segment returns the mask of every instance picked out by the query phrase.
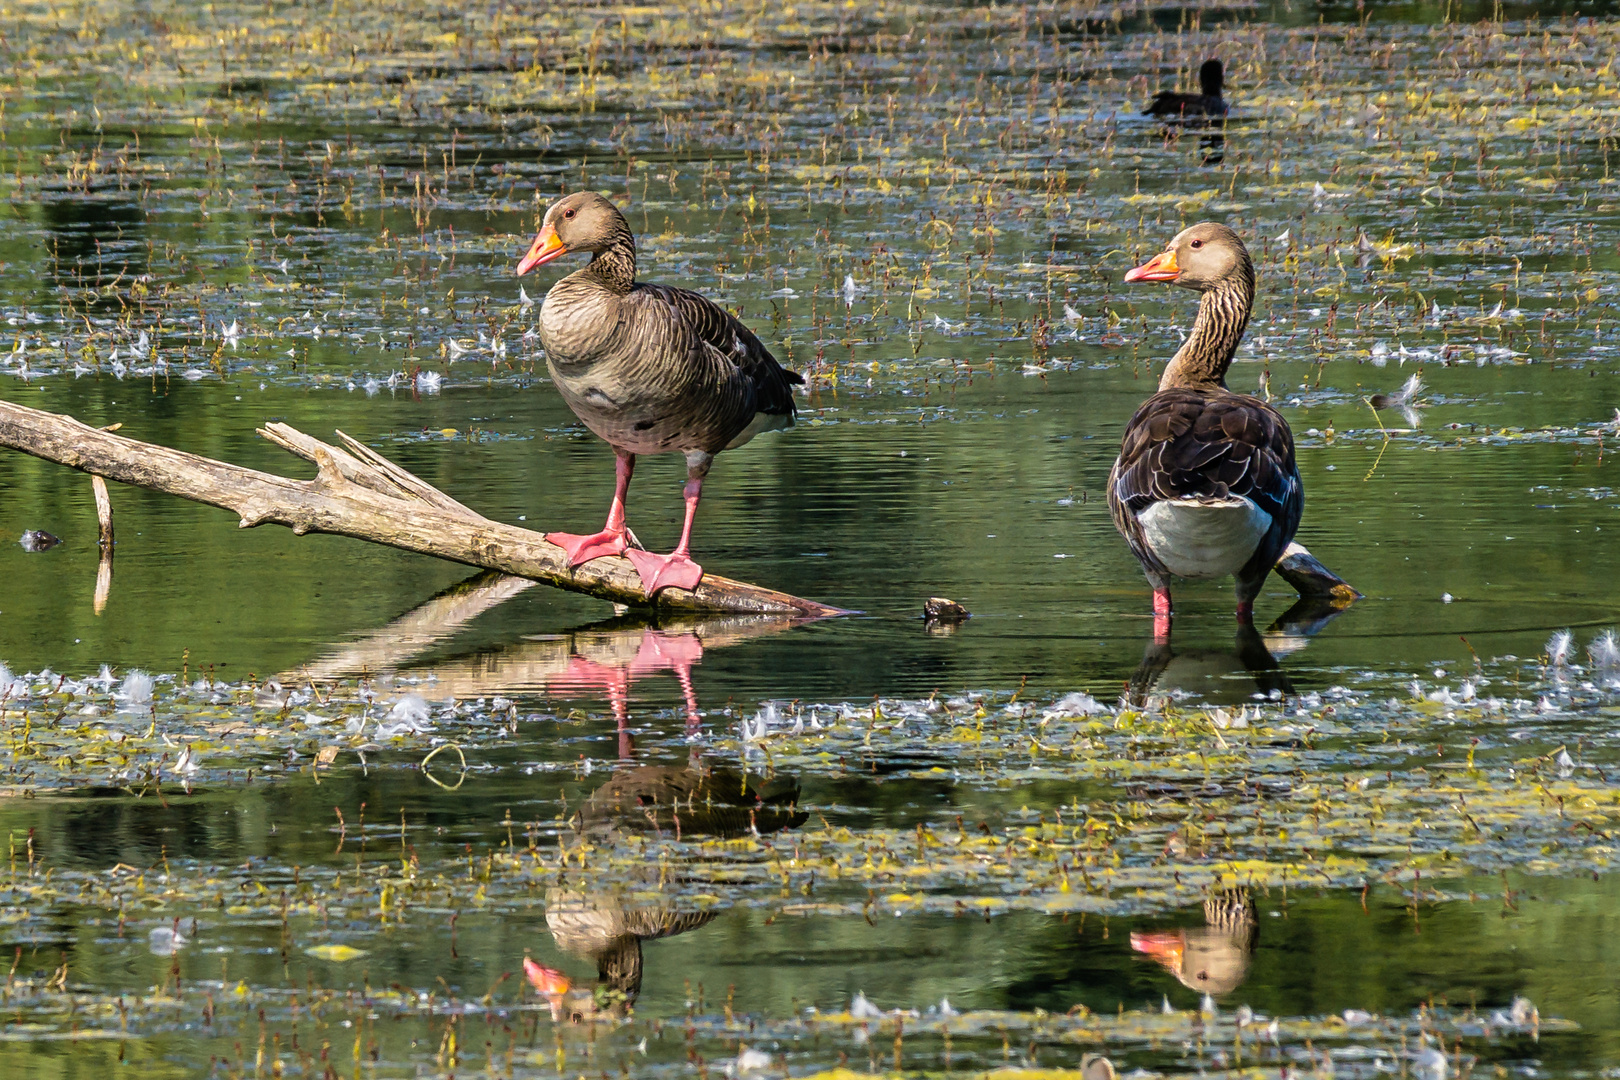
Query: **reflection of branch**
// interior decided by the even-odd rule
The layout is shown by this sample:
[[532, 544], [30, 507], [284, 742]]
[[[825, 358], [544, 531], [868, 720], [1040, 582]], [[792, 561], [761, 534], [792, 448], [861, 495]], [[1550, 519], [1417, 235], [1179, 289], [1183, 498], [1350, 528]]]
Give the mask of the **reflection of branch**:
[[[435, 682], [434, 693], [444, 696], [470, 697], [537, 690], [623, 693], [634, 679], [661, 672], [675, 672], [689, 691], [690, 670], [707, 651], [787, 629], [808, 620], [768, 615], [668, 616], [655, 625], [633, 618], [614, 619], [560, 634], [527, 636], [518, 642], [410, 670]], [[280, 675], [282, 682], [329, 680], [402, 671], [428, 649], [452, 637], [477, 617], [533, 586], [533, 580], [485, 573], [444, 592], [360, 640], [333, 650], [312, 664]]]
[[439, 594], [391, 623], [308, 666], [282, 676], [283, 682], [297, 678], [323, 680], [393, 671], [437, 643], [453, 635], [478, 616], [536, 584], [527, 578], [485, 573]]

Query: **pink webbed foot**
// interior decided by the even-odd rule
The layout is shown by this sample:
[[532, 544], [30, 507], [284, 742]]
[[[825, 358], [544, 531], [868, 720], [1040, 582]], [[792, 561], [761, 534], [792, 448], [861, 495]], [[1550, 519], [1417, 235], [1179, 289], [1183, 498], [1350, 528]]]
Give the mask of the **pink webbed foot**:
[[605, 530], [596, 534], [582, 535], [555, 532], [546, 534], [547, 541], [561, 547], [567, 552], [571, 568], [596, 558], [624, 554], [627, 548], [625, 532]]
[[638, 549], [628, 548], [622, 552], [635, 566], [642, 580], [645, 595], [650, 598], [661, 588], [673, 586], [687, 590], [695, 590], [702, 579], [703, 568], [687, 556], [678, 552], [667, 555], [660, 555]]

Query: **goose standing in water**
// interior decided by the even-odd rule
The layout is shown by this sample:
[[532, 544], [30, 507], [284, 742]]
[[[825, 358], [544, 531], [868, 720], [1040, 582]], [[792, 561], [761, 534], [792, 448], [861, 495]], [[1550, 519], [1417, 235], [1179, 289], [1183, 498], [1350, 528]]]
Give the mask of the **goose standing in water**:
[[1164, 117], [1225, 117], [1229, 109], [1223, 97], [1224, 73], [1221, 60], [1211, 59], [1201, 65], [1199, 73], [1200, 93], [1196, 94], [1161, 90], [1142, 115]]
[[1251, 622], [1253, 603], [1266, 577], [1296, 533], [1304, 504], [1290, 427], [1276, 409], [1256, 398], [1231, 392], [1224, 379], [1247, 324], [1255, 293], [1255, 271], [1241, 238], [1224, 225], [1203, 222], [1179, 233], [1162, 253], [1126, 274], [1126, 282], [1170, 282], [1202, 293], [1193, 329], [1162, 375], [1158, 392], [1141, 405], [1129, 423], [1107, 484], [1113, 520], [1138, 559], [1154, 591], [1155, 636], [1169, 637], [1171, 577], [1206, 579], [1236, 575], [1237, 618]]
[[[703, 296], [688, 290], [636, 282], [636, 243], [624, 218], [610, 201], [592, 192], [577, 192], [560, 199], [547, 210], [540, 233], [516, 270], [518, 275], [572, 252], [589, 251], [591, 262], [551, 286], [541, 310], [540, 335], [551, 377], [569, 407], [590, 430], [612, 446], [616, 455], [616, 490], [603, 531], [589, 535], [549, 533], [547, 539], [567, 551], [570, 567], [608, 555], [625, 555], [639, 571], [647, 597], [666, 586], [696, 589], [703, 569], [690, 558], [690, 536], [704, 478], [717, 452], [742, 445], [761, 432], [789, 427], [794, 418], [793, 386], [803, 382], [801, 375], [784, 369], [748, 327]], [[626, 495], [637, 455], [683, 452], [688, 465], [684, 524], [679, 544], [670, 555], [658, 555], [628, 545], [625, 518]]]

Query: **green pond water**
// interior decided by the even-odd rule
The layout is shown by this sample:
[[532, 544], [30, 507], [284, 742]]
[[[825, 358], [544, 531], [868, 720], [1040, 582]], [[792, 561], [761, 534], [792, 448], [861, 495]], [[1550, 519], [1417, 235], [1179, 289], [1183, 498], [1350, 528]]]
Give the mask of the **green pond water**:
[[[611, 494], [611, 458], [551, 390], [533, 328], [556, 267], [512, 277], [547, 201], [582, 185], [612, 194], [637, 232], [643, 278], [699, 288], [739, 313], [806, 383], [797, 426], [718, 459], [699, 514], [693, 552], [710, 570], [854, 610], [835, 620], [658, 617], [350, 539], [239, 527], [230, 513], [114, 484], [117, 554], [102, 598], [91, 483], [65, 466], [0, 452], [0, 967], [0, 1074], [26, 1076], [590, 1076], [1059, 1073], [1103, 1052], [1121, 1074], [1605, 1076], [1620, 1068], [1615, 829], [1620, 829], [1620, 655], [1599, 638], [1618, 623], [1620, 457], [1620, 76], [1612, 5], [992, 4], [357, 5], [12, 4], [0, 16], [0, 400], [72, 416], [136, 439], [295, 477], [314, 471], [254, 434], [270, 420], [325, 438], [340, 429], [498, 522], [594, 530]], [[1147, 584], [1108, 518], [1103, 487], [1124, 424], [1193, 320], [1192, 295], [1121, 279], [1189, 222], [1227, 221], [1256, 257], [1261, 293], [1230, 384], [1269, 393], [1293, 427], [1308, 498], [1299, 540], [1366, 595], [1342, 611], [1303, 603], [1275, 576], [1241, 632], [1227, 583], [1180, 586], [1172, 643], [1154, 644]], [[1186, 85], [1208, 55], [1226, 60], [1232, 113], [1222, 128], [1164, 128], [1137, 116], [1155, 89]], [[631, 526], [656, 550], [679, 532], [681, 462], [644, 459], [630, 494]], [[954, 630], [921, 620], [926, 597], [953, 597], [974, 614]], [[14, 542], [28, 529], [62, 539], [42, 552]], [[524, 958], [566, 975], [542, 992]], [[1407, 404], [1371, 404], [1419, 377]]]

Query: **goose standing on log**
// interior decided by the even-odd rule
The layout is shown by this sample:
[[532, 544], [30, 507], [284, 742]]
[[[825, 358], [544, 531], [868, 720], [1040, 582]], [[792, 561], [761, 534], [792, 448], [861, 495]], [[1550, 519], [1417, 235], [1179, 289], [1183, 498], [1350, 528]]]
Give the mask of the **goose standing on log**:
[[1161, 90], [1142, 115], [1164, 117], [1225, 117], [1229, 109], [1223, 97], [1224, 73], [1221, 60], [1209, 59], [1199, 69], [1200, 93], [1196, 94]]
[[1202, 293], [1192, 332], [1168, 365], [1156, 392], [1131, 417], [1107, 485], [1111, 515], [1152, 585], [1156, 637], [1168, 637], [1171, 611], [1170, 577], [1205, 579], [1236, 575], [1237, 618], [1252, 621], [1253, 602], [1267, 576], [1296, 533], [1303, 507], [1303, 489], [1296, 465], [1291, 429], [1282, 416], [1263, 400], [1229, 391], [1224, 378], [1245, 330], [1255, 296], [1255, 272], [1249, 255], [1238, 235], [1224, 225], [1202, 222], [1179, 233], [1162, 253], [1126, 274], [1126, 282], [1169, 282]]
[[[784, 369], [748, 327], [703, 296], [683, 289], [637, 282], [635, 240], [623, 216], [609, 200], [591, 192], [577, 192], [560, 199], [547, 210], [540, 232], [516, 270], [518, 275], [572, 252], [591, 252], [591, 262], [551, 286], [541, 310], [540, 335], [552, 381], [576, 416], [616, 452], [616, 490], [603, 531], [589, 535], [547, 533], [547, 539], [567, 551], [571, 567], [602, 556], [624, 555], [635, 565], [649, 599], [661, 587], [697, 588], [703, 569], [690, 558], [691, 531], [703, 481], [717, 452], [742, 445], [761, 432], [789, 427], [794, 418], [793, 386], [803, 382], [801, 375]], [[637, 455], [683, 452], [688, 465], [684, 524], [679, 544], [670, 555], [659, 555], [628, 545], [625, 518], [626, 495]]]

